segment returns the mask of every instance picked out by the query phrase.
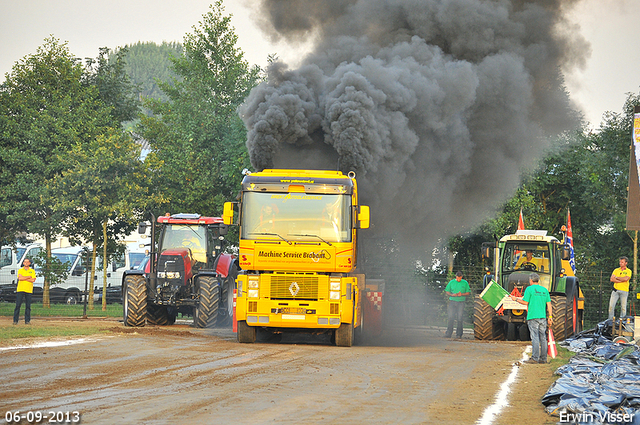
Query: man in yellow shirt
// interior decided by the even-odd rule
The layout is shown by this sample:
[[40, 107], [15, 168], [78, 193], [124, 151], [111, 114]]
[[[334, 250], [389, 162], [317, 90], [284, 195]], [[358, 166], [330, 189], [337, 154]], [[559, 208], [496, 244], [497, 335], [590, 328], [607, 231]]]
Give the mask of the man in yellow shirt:
[[619, 298], [621, 305], [621, 317], [627, 316], [626, 315], [627, 300], [629, 291], [629, 282], [633, 272], [627, 267], [628, 261], [628, 257], [622, 256], [619, 260], [620, 267], [615, 269], [612, 273], [610, 280], [614, 284], [610, 299], [608, 315], [608, 319], [613, 319], [615, 307]]
[[23, 267], [18, 270], [18, 282], [16, 292], [16, 305], [14, 312], [13, 324], [17, 325], [19, 320], [20, 308], [24, 298], [25, 303], [25, 324], [30, 324], [31, 305], [33, 289], [33, 284], [36, 279], [36, 274], [34, 269], [30, 268], [31, 260], [27, 258], [23, 262]]
[[533, 251], [527, 250], [525, 255], [521, 256], [516, 265], [515, 270], [522, 270], [537, 271], [538, 267], [538, 259], [533, 257]]

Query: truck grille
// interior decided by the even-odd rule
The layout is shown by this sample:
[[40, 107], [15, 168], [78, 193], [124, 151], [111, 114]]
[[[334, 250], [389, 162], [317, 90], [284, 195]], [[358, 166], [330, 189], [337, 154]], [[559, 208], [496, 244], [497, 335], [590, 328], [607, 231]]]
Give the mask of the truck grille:
[[318, 276], [289, 275], [285, 274], [281, 275], [271, 275], [270, 296], [273, 299], [293, 299], [316, 300], [318, 299]]

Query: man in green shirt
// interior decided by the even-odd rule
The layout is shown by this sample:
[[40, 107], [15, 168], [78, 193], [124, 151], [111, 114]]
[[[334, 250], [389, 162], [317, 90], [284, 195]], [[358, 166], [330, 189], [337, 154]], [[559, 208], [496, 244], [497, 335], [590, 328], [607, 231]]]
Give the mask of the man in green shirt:
[[[511, 294], [511, 299], [523, 305], [527, 306], [527, 324], [529, 328], [532, 344], [532, 356], [526, 363], [547, 363], [547, 340], [546, 333], [547, 325], [552, 326], [552, 308], [550, 296], [548, 290], [539, 284], [539, 276], [536, 272], [529, 275], [529, 281], [530, 285], [526, 288], [522, 298], [517, 298]], [[548, 311], [548, 318], [545, 312]]]
[[449, 301], [447, 310], [448, 316], [448, 327], [444, 337], [448, 338], [452, 337], [454, 321], [458, 320], [457, 333], [457, 338], [461, 338], [463, 334], [464, 300], [466, 296], [470, 295], [470, 288], [468, 282], [462, 278], [464, 273], [458, 271], [456, 274], [456, 278], [451, 280], [447, 285], [445, 289], [445, 293], [449, 297]]

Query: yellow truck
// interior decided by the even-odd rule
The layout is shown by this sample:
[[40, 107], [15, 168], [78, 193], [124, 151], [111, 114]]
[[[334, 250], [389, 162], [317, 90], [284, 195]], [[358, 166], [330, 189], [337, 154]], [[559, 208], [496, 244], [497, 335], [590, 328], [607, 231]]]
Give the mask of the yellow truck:
[[366, 288], [364, 275], [356, 272], [358, 231], [369, 227], [369, 208], [359, 204], [355, 173], [344, 174], [336, 171], [310, 170], [268, 169], [260, 172], [246, 173], [242, 182], [241, 197], [238, 203], [225, 203], [223, 221], [233, 225], [235, 208], [239, 214], [239, 265], [241, 269], [237, 279], [237, 299], [236, 306], [237, 338], [240, 343], [254, 343], [257, 329], [277, 334], [289, 331], [295, 332], [330, 333], [337, 346], [352, 346], [355, 334], [363, 330], [363, 303], [381, 296], [381, 287]]

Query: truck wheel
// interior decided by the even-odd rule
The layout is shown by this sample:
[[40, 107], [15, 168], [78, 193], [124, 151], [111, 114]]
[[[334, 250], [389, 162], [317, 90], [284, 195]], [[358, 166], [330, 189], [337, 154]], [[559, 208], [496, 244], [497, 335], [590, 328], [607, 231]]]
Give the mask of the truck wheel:
[[124, 291], [123, 310], [125, 326], [130, 326], [141, 327], [145, 325], [147, 314], [147, 291], [145, 278], [140, 275], [125, 276], [124, 284], [125, 286]]
[[66, 304], [71, 305], [75, 305], [79, 303], [80, 301], [80, 295], [78, 291], [68, 291], [65, 295], [65, 296], [64, 300]]
[[256, 328], [251, 326], [247, 325], [246, 321], [237, 321], [237, 341], [240, 343], [254, 343], [256, 340]]
[[504, 339], [504, 326], [502, 322], [494, 323], [493, 319], [496, 311], [477, 294], [474, 301], [474, 338], [480, 340], [500, 340]]
[[158, 306], [153, 304], [147, 306], [147, 323], [154, 325], [161, 325], [159, 326], [171, 325], [175, 323], [175, 316], [169, 314], [168, 310], [166, 306]]
[[507, 329], [506, 340], [509, 341], [515, 341], [517, 338], [517, 325], [516, 323], [508, 322], [507, 325]]
[[217, 279], [211, 276], [203, 276], [198, 279], [197, 283], [199, 299], [198, 305], [194, 309], [194, 326], [198, 328], [210, 328], [215, 326], [217, 320], [219, 303], [220, 289], [219, 284]]
[[353, 345], [353, 341], [354, 331], [352, 323], [342, 323], [339, 328], [335, 330], [335, 342], [336, 346], [350, 347]]
[[556, 340], [564, 340], [573, 334], [573, 302], [567, 304], [567, 299], [565, 295], [552, 295], [551, 298], [553, 319], [552, 328]]
[[530, 334], [528, 326], [525, 322], [519, 326], [518, 330], [519, 336], [520, 341], [529, 341], [530, 339]]

